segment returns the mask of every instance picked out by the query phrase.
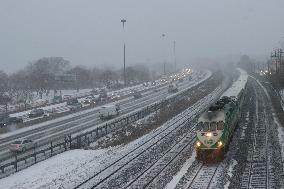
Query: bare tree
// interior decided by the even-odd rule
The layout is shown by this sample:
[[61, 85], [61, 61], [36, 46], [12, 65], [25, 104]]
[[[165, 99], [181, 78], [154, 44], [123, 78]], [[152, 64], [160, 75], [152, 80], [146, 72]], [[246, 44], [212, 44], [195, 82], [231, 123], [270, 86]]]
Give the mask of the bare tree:
[[70, 69], [68, 73], [74, 74], [76, 77], [75, 83], [73, 84], [75, 84], [75, 88], [78, 90], [83, 88], [87, 88], [91, 86], [92, 82], [91, 81], [91, 73], [90, 69], [88, 69], [82, 66], [77, 66], [75, 67], [71, 69]]
[[9, 96], [8, 95], [9, 86], [8, 85], [8, 75], [4, 72], [0, 70], [0, 105], [4, 105], [5, 106], [5, 110], [7, 113], [8, 109], [8, 104], [11, 100]]
[[46, 57], [38, 60], [30, 64], [26, 69], [29, 74], [30, 80], [32, 85], [32, 89], [36, 91], [40, 96], [40, 98], [42, 98], [42, 94], [54, 88], [56, 83], [55, 80], [55, 76], [59, 74], [63, 74], [65, 72], [69, 69], [69, 61], [66, 60], [61, 57]]
[[26, 70], [22, 70], [18, 72], [11, 75], [9, 79], [9, 83], [10, 89], [8, 93], [10, 98], [15, 100], [14, 101], [17, 103], [24, 103], [25, 108], [26, 108], [29, 101], [31, 101], [33, 96], [32, 91], [33, 91], [32, 88], [31, 78], [29, 74], [28, 74]]

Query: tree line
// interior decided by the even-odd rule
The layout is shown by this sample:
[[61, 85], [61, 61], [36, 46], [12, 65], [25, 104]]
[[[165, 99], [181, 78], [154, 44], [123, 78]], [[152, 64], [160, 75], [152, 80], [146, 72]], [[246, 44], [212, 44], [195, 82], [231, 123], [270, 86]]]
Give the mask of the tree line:
[[[104, 87], [111, 89], [117, 89], [123, 87], [123, 69], [101, 68], [95, 67], [91, 68], [83, 66], [72, 66], [69, 61], [61, 57], [45, 57], [30, 63], [22, 69], [12, 74], [8, 74], [0, 70], [0, 105], [6, 105], [13, 100], [13, 101], [25, 103], [31, 100], [33, 92], [36, 92], [41, 98], [44, 93], [48, 94], [51, 90], [76, 89]], [[149, 70], [149, 68], [141, 64], [142, 65], [137, 65], [126, 67], [126, 76], [127, 86], [155, 79], [156, 76], [154, 72]]]

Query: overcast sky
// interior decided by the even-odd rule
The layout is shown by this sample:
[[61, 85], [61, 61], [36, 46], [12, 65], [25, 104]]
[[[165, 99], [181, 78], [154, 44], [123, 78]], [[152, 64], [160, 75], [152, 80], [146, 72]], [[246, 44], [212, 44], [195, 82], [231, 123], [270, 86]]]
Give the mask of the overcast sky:
[[[215, 58], [230, 55], [247, 54], [256, 56], [261, 55], [269, 55], [271, 49], [277, 46], [284, 36], [284, 0], [278, 0], [142, 0], [27, 0], [0, 0], [0, 69], [10, 72], [15, 71], [25, 66], [29, 62], [43, 57], [56, 56], [61, 56], [68, 60], [74, 65], [84, 65], [88, 66], [103, 65], [109, 65], [122, 66], [123, 38], [126, 42], [127, 54], [127, 64], [142, 63], [150, 63], [173, 60], [173, 41], [176, 40], [176, 52], [178, 63], [190, 63], [199, 58]], [[127, 20], [124, 34], [121, 21], [123, 17]], [[163, 33], [167, 34], [163, 40], [162, 36]]]

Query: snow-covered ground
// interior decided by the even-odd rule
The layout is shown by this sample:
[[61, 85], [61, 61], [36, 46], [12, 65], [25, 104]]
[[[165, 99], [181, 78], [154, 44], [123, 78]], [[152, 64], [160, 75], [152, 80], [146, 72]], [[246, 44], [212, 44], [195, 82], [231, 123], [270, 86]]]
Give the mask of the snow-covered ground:
[[[27, 169], [17, 173], [9, 177], [0, 180], [0, 188], [3, 189], [28, 188], [32, 189], [47, 188], [60, 188], [59, 186], [66, 188], [73, 187], [68, 182], [69, 178], [73, 180], [80, 179], [80, 175], [83, 172], [94, 171], [94, 168], [98, 166], [106, 157], [105, 154], [112, 151], [110, 150], [73, 150], [56, 156], [51, 158], [47, 161], [41, 162]], [[62, 183], [59, 183], [60, 179]]]
[[184, 164], [180, 170], [172, 179], [166, 186], [165, 189], [172, 189], [176, 187], [176, 186], [192, 165], [194, 161], [195, 161], [196, 155], [195, 151], [194, 151], [191, 156]]
[[[227, 174], [229, 177], [230, 179], [233, 175], [233, 172], [234, 168], [238, 163], [236, 160], [232, 159], [229, 166], [228, 171], [227, 169]], [[230, 184], [230, 181], [229, 181], [225, 184], [224, 189], [228, 189]]]
[[[105, 166], [129, 152], [131, 150], [136, 149], [140, 145], [151, 138], [155, 133], [159, 129], [157, 129], [130, 143], [126, 145], [122, 146], [118, 146], [102, 150], [74, 150], [66, 152], [39, 163], [20, 172], [14, 174], [6, 178], [0, 179], [0, 187], [7, 188], [7, 189], [14, 188], [71, 188], [82, 182], [82, 181], [87, 179], [95, 172], [102, 169]], [[216, 94], [212, 95], [209, 95], [209, 97], [205, 98], [203, 103], [205, 104], [214, 99]], [[193, 110], [190, 110], [190, 114], [195, 114]], [[163, 126], [158, 128], [160, 129], [164, 127]], [[185, 115], [183, 111], [182, 115]], [[204, 107], [204, 105], [199, 107]], [[219, 91], [220, 89], [216, 90]]]
[[[20, 172], [0, 180], [0, 188], [70, 188], [74, 187], [83, 180], [86, 180], [92, 173], [96, 172], [106, 165], [118, 158], [121, 157], [130, 150], [136, 148], [141, 143], [150, 138], [154, 131], [124, 146], [118, 146], [102, 150], [74, 150], [58, 155]], [[238, 132], [240, 137], [235, 137], [235, 142], [239, 143], [242, 141], [252, 142], [248, 139], [251, 133], [253, 124], [260, 126], [262, 117], [265, 116], [265, 124], [267, 124], [271, 114], [267, 102], [263, 102], [262, 98], [266, 99], [267, 91], [265, 89], [261, 95], [260, 89], [264, 87], [258, 85], [257, 92], [256, 96], [262, 95], [266, 97], [258, 98], [259, 103], [263, 103], [256, 106], [256, 112], [251, 105], [247, 105], [250, 111], [244, 112], [243, 117], [244, 119], [241, 124]], [[227, 160], [221, 164], [217, 170], [216, 175], [212, 180], [211, 188], [218, 186], [219, 179], [224, 179], [228, 181], [221, 186], [229, 189], [231, 179], [235, 179], [236, 175], [241, 173], [235, 173], [235, 172], [239, 166], [244, 166], [244, 163], [240, 163], [240, 159], [234, 159], [232, 155], [235, 153], [243, 153], [232, 146], [235, 151], [233, 154], [229, 152]], [[174, 188], [192, 165], [195, 160], [195, 153], [193, 152], [189, 158], [173, 178], [167, 183], [166, 188]], [[284, 154], [284, 131], [275, 116], [273, 120], [277, 126], [278, 136], [281, 146], [281, 153]], [[199, 178], [205, 178], [205, 172], [214, 167], [206, 167], [200, 174]], [[256, 99], [248, 97], [247, 102], [250, 102]], [[262, 112], [262, 116], [254, 115]], [[209, 176], [205, 182], [209, 182]], [[260, 83], [256, 81], [253, 85], [257, 86], [255, 83]], [[240, 184], [235, 182], [237, 180], [233, 180], [235, 184]], [[253, 172], [257, 171], [252, 167]], [[266, 110], [261, 112], [264, 107]], [[282, 162], [284, 160], [282, 154]], [[274, 181], [272, 177], [270, 181]], [[269, 166], [273, 166], [273, 163]]]
[[[24, 170], [14, 174], [6, 178], [0, 179], [0, 188], [6, 189], [23, 188], [31, 189], [48, 188], [52, 189], [57, 188], [71, 188], [78, 184], [87, 178], [102, 167], [107, 164], [122, 156], [130, 150], [138, 146], [142, 138], [134, 141], [124, 146], [118, 146], [106, 149], [100, 150], [72, 150], [58, 155], [48, 159]], [[146, 134], [143, 138], [151, 136], [150, 135], [146, 136]]]

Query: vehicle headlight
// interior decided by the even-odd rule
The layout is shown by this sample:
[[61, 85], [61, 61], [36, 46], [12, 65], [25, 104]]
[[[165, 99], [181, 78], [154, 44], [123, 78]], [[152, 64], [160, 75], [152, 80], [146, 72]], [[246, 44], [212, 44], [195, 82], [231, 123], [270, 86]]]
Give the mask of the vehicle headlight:
[[223, 142], [221, 141], [218, 142], [218, 147], [221, 147], [223, 144]]
[[206, 133], [205, 136], [207, 137], [211, 137], [212, 135], [212, 133], [210, 132], [208, 133]]
[[197, 148], [198, 147], [202, 146], [201, 145], [201, 144], [198, 140], [196, 143]]

